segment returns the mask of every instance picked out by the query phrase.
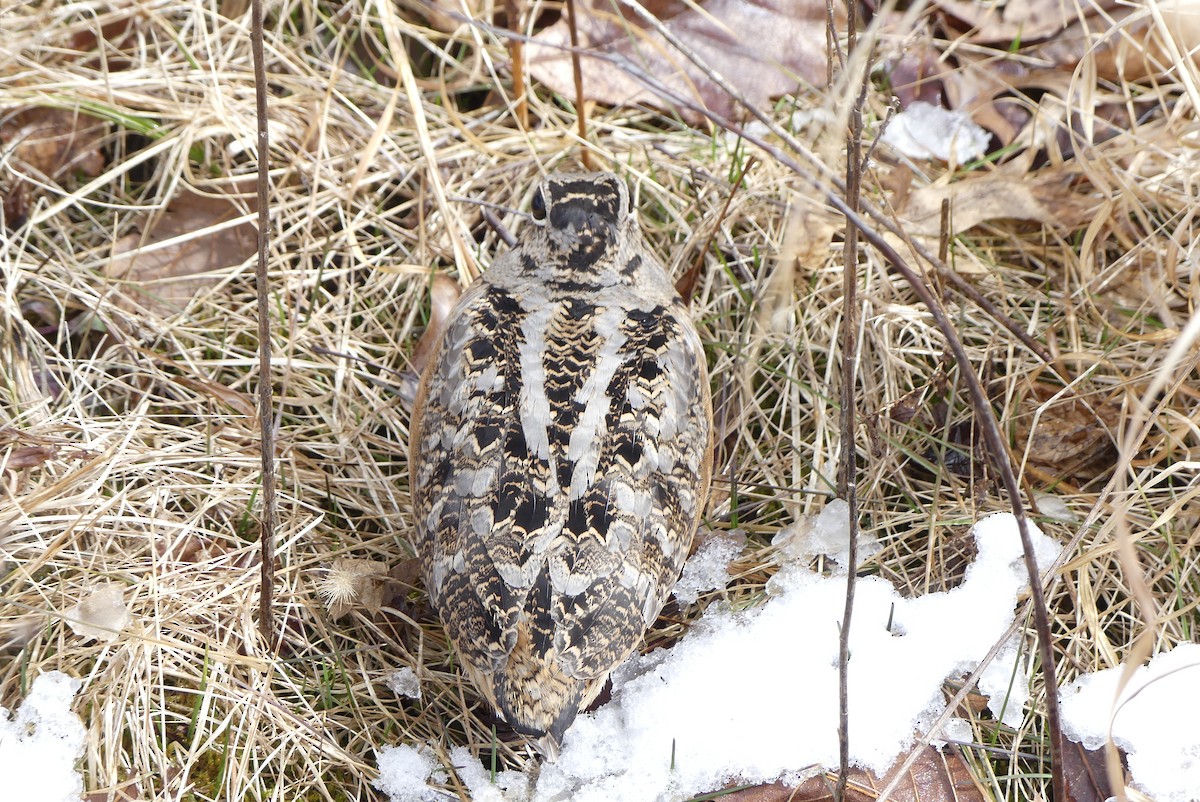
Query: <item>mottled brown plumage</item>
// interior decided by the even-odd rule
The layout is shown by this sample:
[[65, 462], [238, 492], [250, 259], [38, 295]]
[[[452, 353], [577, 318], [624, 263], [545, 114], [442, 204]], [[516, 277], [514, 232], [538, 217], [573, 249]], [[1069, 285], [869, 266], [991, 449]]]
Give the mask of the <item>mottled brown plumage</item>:
[[630, 206], [626, 185], [613, 174], [562, 174], [544, 179], [518, 246], [500, 257], [461, 297], [423, 374], [413, 419], [410, 449], [416, 532], [415, 542], [430, 597], [477, 689], [514, 729], [558, 742], [578, 712], [597, 696], [610, 672], [630, 654], [660, 611], [688, 553], [708, 492], [711, 468], [711, 408], [704, 355], [699, 337], [666, 271], [647, 249]]

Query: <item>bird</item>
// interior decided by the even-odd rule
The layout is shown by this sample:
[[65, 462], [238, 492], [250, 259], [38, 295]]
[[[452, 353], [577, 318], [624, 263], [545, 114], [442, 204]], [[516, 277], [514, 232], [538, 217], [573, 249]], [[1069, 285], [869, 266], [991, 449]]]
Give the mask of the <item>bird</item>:
[[519, 733], [535, 738], [553, 756], [574, 719], [596, 699], [610, 675], [640, 644], [678, 579], [708, 499], [713, 448], [711, 398], [703, 343], [683, 301], [642, 235], [626, 184], [614, 173], [557, 172], [540, 180], [516, 246], [501, 255], [468, 287], [446, 319], [420, 381], [410, 427], [409, 453], [416, 550], [428, 595], [469, 678], [493, 711]]

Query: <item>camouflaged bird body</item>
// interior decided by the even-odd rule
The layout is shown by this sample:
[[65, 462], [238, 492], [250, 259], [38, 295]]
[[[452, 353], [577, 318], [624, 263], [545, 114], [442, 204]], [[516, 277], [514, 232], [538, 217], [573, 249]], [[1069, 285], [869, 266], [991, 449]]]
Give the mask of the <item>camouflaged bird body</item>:
[[533, 220], [516, 249], [499, 257], [460, 299], [423, 377], [410, 441], [417, 543], [429, 594], [475, 685], [516, 730], [559, 740], [577, 713], [597, 696], [610, 672], [632, 652], [662, 607], [688, 553], [708, 493], [711, 455], [711, 409], [704, 355], [698, 335], [665, 270], [649, 253], [637, 227], [623, 182], [612, 174], [556, 174], [543, 181]]

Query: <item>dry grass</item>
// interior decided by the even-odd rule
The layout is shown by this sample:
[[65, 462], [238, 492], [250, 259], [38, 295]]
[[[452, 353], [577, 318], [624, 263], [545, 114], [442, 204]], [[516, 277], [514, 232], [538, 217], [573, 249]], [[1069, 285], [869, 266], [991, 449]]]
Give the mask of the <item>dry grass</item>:
[[[6, 644], [0, 658], [0, 701], [11, 707], [38, 672], [58, 668], [85, 680], [77, 707], [92, 734], [83, 770], [89, 791], [139, 788], [143, 799], [372, 799], [373, 749], [400, 741], [430, 744], [442, 762], [455, 744], [490, 753], [494, 736], [419, 589], [404, 583], [410, 521], [406, 466], [408, 358], [426, 320], [432, 273], [467, 278], [503, 246], [470, 199], [496, 204], [512, 230], [539, 174], [578, 159], [568, 103], [534, 91], [529, 132], [515, 124], [501, 41], [465, 27], [449, 36], [418, 24], [412, 8], [381, 19], [377, 4], [271, 3], [267, 51], [272, 100], [272, 282], [280, 496], [278, 608], [286, 638], [278, 658], [265, 649], [256, 628], [259, 459], [252, 397], [257, 375], [251, 258], [192, 285], [170, 275], [148, 283], [107, 274], [114, 242], [143, 230], [186, 185], [220, 197], [253, 171], [254, 109], [245, 3], [111, 2], [6, 4], [0, 15], [0, 83], [9, 112], [34, 104], [87, 109], [104, 120], [105, 166], [94, 176], [37, 176], [11, 147], [0, 153], [0, 188], [26, 183], [28, 219], [9, 223], [0, 242], [0, 425], [0, 613]], [[1158, 646], [1197, 637], [1200, 433], [1194, 348], [1181, 365], [1166, 361], [1169, 345], [1197, 307], [1196, 118], [1185, 69], [1151, 84], [1094, 87], [1111, 97], [1150, 97], [1159, 107], [1141, 124], [1079, 154], [1076, 187], [1105, 201], [1088, 225], [1065, 231], [1027, 223], [991, 222], [956, 237], [950, 254], [994, 304], [1054, 353], [1056, 375], [977, 308], [955, 299], [949, 307], [1013, 443], [1028, 489], [1059, 498], [1074, 518], [1038, 522], [1072, 547], [1052, 596], [1061, 680], [1118, 662], [1130, 647], [1139, 615], [1116, 557], [1115, 513], [1124, 510], [1158, 608]], [[841, 300], [840, 223], [782, 166], [760, 156], [723, 218], [726, 197], [750, 150], [723, 134], [680, 128], [653, 112], [595, 109], [592, 124], [598, 157], [638, 186], [643, 224], [656, 251], [682, 273], [716, 232], [693, 307], [707, 340], [725, 442], [711, 524], [750, 532], [730, 594], [739, 605], [759, 600], [773, 563], [770, 535], [831, 497], [838, 449], [836, 377]], [[861, 431], [859, 484], [865, 524], [886, 546], [868, 568], [918, 594], [956, 581], [966, 563], [962, 535], [978, 515], [1007, 507], [972, 452], [968, 407], [933, 321], [872, 252], [860, 264]], [[1121, 433], [1150, 382], [1166, 373], [1175, 379], [1155, 396], [1121, 495], [1109, 486], [1115, 451], [1061, 479], [1037, 467], [1023, 430], [1049, 431], [1077, 397], [1093, 431]], [[1032, 713], [1019, 733], [977, 715], [977, 739], [1000, 750], [972, 754], [980, 779], [999, 798], [1032, 799], [1045, 766], [1015, 753], [1044, 754], [1041, 715]], [[387, 606], [333, 620], [319, 592], [327, 567], [341, 556], [376, 560], [402, 575]], [[123, 584], [134, 622], [111, 645], [77, 637], [63, 618], [90, 590], [111, 580]], [[397, 666], [413, 666], [423, 685], [420, 702], [398, 698], [384, 683]], [[650, 643], [673, 640], [704, 607], [666, 614]], [[499, 742], [501, 764], [526, 767], [532, 755], [521, 741]], [[796, 97], [796, 109], [834, 111], [827, 96]], [[421, 97], [403, 91], [409, 57]], [[869, 183], [899, 169], [881, 161]], [[207, 249], [209, 231], [182, 234]], [[918, 399], [905, 423], [892, 413]], [[1055, 391], [1036, 395], [1035, 378]]]

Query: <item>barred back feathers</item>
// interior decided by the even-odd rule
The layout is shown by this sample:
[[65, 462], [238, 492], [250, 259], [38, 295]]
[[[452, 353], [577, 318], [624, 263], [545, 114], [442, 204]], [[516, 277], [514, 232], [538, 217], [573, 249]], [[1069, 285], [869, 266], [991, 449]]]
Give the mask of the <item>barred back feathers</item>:
[[660, 611], [684, 563], [707, 499], [711, 473], [712, 414], [705, 360], [698, 334], [664, 267], [652, 256], [640, 233], [624, 183], [615, 174], [559, 173], [542, 181], [518, 246], [502, 256], [465, 292], [448, 319], [439, 344], [424, 372], [414, 412], [410, 445], [417, 549], [429, 595], [471, 679], [489, 704], [518, 731], [559, 741], [577, 714], [599, 694], [610, 672], [634, 650]]

